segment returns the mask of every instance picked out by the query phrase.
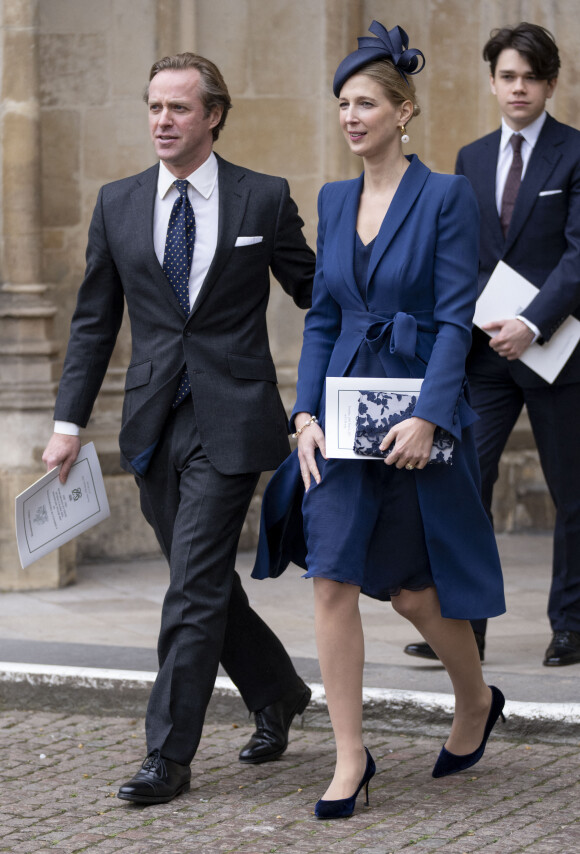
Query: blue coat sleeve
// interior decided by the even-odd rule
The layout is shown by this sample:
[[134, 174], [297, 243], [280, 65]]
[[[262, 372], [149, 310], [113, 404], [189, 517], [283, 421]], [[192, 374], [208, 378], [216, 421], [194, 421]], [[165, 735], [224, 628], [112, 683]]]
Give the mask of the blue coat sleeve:
[[290, 429], [294, 430], [294, 417], [298, 412], [318, 413], [327, 369], [336, 339], [340, 333], [341, 323], [341, 308], [329, 293], [323, 273], [324, 239], [326, 228], [324, 206], [325, 184], [319, 193], [318, 202], [317, 256], [311, 308], [306, 317], [303, 338], [303, 345], [298, 368], [297, 399], [290, 420]]
[[471, 331], [476, 299], [479, 249], [479, 211], [474, 193], [467, 179], [455, 175], [449, 182], [438, 216], [436, 248], [433, 270], [435, 342], [429, 359], [421, 392], [415, 414], [460, 437], [460, 427], [475, 419], [465, 412], [461, 418], [460, 405], [466, 406], [462, 393], [465, 373], [465, 361], [471, 345]]

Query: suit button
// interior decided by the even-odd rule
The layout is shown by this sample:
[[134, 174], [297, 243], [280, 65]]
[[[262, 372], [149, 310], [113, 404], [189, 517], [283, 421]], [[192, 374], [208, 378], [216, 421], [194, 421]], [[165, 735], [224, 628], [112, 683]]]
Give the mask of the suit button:
[[184, 336], [189, 338], [192, 337], [192, 332], [190, 330], [186, 330], [184, 334], [186, 335]]

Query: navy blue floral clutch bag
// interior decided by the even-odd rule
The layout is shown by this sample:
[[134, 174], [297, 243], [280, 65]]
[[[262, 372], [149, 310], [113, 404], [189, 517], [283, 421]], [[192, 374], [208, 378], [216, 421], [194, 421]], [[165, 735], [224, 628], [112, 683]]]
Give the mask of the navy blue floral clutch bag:
[[[381, 442], [392, 427], [413, 415], [418, 395], [407, 392], [360, 391], [360, 395], [353, 450], [358, 454], [375, 457], [386, 457], [390, 452], [390, 448], [385, 451], [379, 449]], [[451, 465], [453, 461], [454, 440], [451, 434], [436, 426], [431, 454], [428, 464], [439, 463]]]

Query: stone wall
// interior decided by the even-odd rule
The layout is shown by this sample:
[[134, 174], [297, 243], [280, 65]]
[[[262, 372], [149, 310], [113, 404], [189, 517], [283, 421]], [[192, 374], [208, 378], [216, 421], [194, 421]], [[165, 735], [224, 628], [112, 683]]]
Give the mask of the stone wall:
[[[357, 175], [361, 163], [347, 152], [340, 134], [331, 83], [335, 68], [373, 19], [403, 26], [427, 56], [427, 69], [416, 81], [423, 114], [411, 123], [409, 151], [415, 151], [433, 169], [452, 172], [457, 148], [498, 125], [496, 102], [490, 94], [480, 50], [492, 27], [525, 19], [549, 26], [562, 50], [562, 78], [549, 110], [559, 119], [580, 126], [578, 99], [580, 21], [575, 0], [472, 0], [213, 0], [0, 0], [2, 114], [0, 231], [0, 415], [4, 449], [0, 453], [0, 587], [65, 583], [71, 576], [75, 550], [51, 563], [50, 569], [22, 575], [16, 566], [11, 518], [13, 493], [42, 473], [40, 456], [51, 429], [51, 409], [78, 285], [82, 277], [87, 228], [100, 184], [139, 171], [154, 162], [141, 95], [153, 60], [162, 55], [187, 49], [210, 56], [223, 71], [235, 104], [216, 149], [229, 160], [287, 177], [304, 219], [309, 240], [315, 242], [317, 191], [324, 181]], [[119, 468], [117, 441], [124, 369], [130, 357], [130, 338], [124, 327], [85, 439], [96, 442], [106, 475], [114, 516], [77, 541], [78, 559], [147, 554], [158, 547], [138, 511], [136, 489]], [[499, 530], [552, 525], [552, 514], [529, 430], [523, 418], [505, 456], [496, 497], [496, 518]], [[269, 314], [271, 341], [285, 404], [291, 406], [304, 317], [274, 283]], [[255, 534], [257, 499], [242, 544], [249, 547]]]

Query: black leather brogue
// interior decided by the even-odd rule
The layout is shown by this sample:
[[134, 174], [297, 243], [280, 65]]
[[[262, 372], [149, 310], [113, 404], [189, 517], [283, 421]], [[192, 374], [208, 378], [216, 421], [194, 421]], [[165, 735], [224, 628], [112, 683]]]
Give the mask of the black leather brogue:
[[570, 631], [555, 631], [550, 644], [546, 651], [543, 666], [563, 666], [580, 663], [580, 632]]
[[311, 691], [306, 684], [302, 682], [299, 688], [287, 694], [280, 700], [260, 710], [255, 712], [256, 729], [248, 742], [241, 750], [239, 756], [240, 762], [248, 764], [258, 764], [276, 759], [283, 754], [287, 747], [290, 727], [295, 715], [303, 713], [311, 697]]
[[[404, 652], [409, 655], [430, 660], [438, 661], [439, 659], [435, 652], [428, 643], [423, 641], [409, 644], [404, 648]], [[474, 632], [480, 659], [483, 663], [485, 656], [485, 635], [478, 632]]]
[[141, 768], [131, 780], [121, 786], [117, 794], [118, 798], [145, 805], [167, 803], [190, 788], [191, 772], [189, 765], [182, 765], [161, 756], [159, 750], [154, 750], [144, 761]]

